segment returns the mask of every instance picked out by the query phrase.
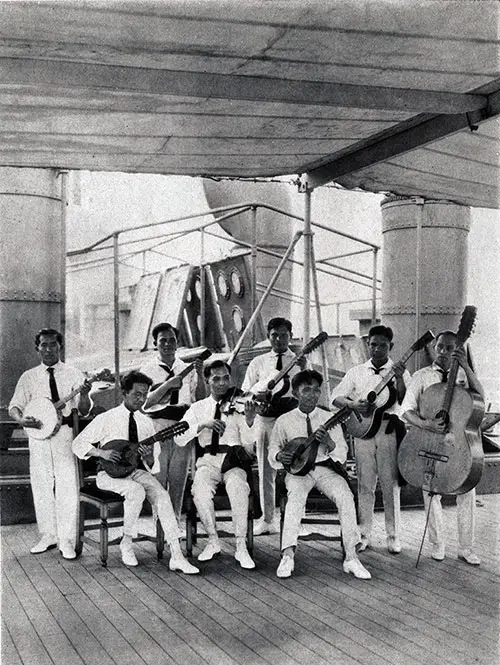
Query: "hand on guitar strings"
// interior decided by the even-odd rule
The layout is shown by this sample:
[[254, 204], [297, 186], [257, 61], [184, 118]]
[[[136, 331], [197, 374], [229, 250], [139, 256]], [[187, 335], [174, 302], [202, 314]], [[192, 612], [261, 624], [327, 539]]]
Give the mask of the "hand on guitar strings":
[[153, 445], [139, 444], [138, 451], [141, 457], [145, 462], [151, 466], [154, 462], [153, 451]]
[[121, 453], [118, 451], [111, 448], [110, 449], [94, 448], [94, 456], [99, 457], [107, 461], [114, 463], [119, 463], [121, 459]]
[[347, 403], [348, 408], [357, 411], [363, 415], [368, 415], [372, 409], [372, 403], [365, 399], [360, 399], [356, 400], [353, 400]]
[[285, 467], [290, 466], [293, 462], [296, 454], [292, 451], [280, 450], [276, 456], [276, 460], [281, 463]]
[[22, 417], [19, 421], [19, 422], [24, 428], [41, 429], [43, 425], [43, 424], [40, 420], [32, 416], [25, 416], [27, 417]]

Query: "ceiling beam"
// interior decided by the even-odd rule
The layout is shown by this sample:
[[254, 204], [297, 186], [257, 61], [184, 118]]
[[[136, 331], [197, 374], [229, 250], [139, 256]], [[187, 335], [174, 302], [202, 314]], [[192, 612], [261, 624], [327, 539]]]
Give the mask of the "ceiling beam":
[[344, 84], [328, 82], [194, 72], [128, 67], [56, 60], [13, 58], [0, 58], [0, 82], [5, 85], [19, 85], [118, 91], [187, 97], [276, 102], [314, 106], [321, 105], [385, 110], [415, 113], [459, 114], [486, 108], [487, 99], [486, 95]]
[[480, 123], [499, 114], [500, 110], [500, 93], [496, 93], [489, 98], [488, 110], [454, 115], [421, 115], [359, 143], [327, 162], [315, 167], [304, 167], [305, 179], [306, 186], [311, 189], [326, 184], [339, 178], [344, 175], [351, 173], [409, 152], [464, 129], [469, 128], [473, 131]]

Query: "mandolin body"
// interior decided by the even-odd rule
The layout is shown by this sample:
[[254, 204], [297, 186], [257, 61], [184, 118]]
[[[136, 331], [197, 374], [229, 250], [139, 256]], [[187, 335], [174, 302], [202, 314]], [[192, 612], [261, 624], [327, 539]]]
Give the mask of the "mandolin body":
[[[412, 425], [401, 443], [398, 454], [398, 463], [401, 474], [408, 483], [429, 492], [441, 494], [462, 494], [474, 488], [481, 478], [484, 458], [481, 436], [479, 428], [484, 414], [484, 403], [479, 395], [460, 386], [455, 385], [449, 412], [449, 425], [446, 433], [434, 433]], [[435, 418], [443, 403], [447, 384], [443, 383], [436, 383], [427, 388], [421, 395], [419, 415], [424, 418]]]

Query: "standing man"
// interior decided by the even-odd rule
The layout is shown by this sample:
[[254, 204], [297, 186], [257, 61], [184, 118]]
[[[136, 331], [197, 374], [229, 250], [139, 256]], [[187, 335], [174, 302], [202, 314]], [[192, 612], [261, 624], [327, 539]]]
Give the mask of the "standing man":
[[[456, 359], [461, 367], [457, 375], [456, 384], [477, 393], [483, 397], [483, 390], [481, 385], [467, 361], [466, 353], [463, 347], [457, 348], [457, 335], [452, 331], [443, 331], [437, 335], [434, 343], [435, 359], [432, 364], [415, 372], [411, 379], [401, 408], [404, 419], [412, 425], [430, 432], [445, 433], [448, 424], [440, 418], [425, 418], [420, 415], [420, 399], [425, 390], [435, 383], [446, 382], [452, 359]], [[471, 565], [480, 566], [480, 559], [474, 551], [475, 503], [475, 488], [468, 492], [457, 496], [458, 558]], [[426, 511], [430, 508], [429, 519], [429, 540], [432, 545], [431, 558], [441, 562], [445, 557], [443, 514], [440, 495], [431, 496], [424, 490], [423, 494]]]
[[[81, 371], [60, 361], [60, 356], [64, 341], [62, 334], [53, 328], [44, 328], [35, 335], [35, 346], [41, 360], [41, 364], [23, 373], [20, 377], [9, 405], [9, 413], [28, 433], [30, 460], [30, 477], [37, 523], [41, 538], [29, 551], [33, 554], [38, 554], [58, 546], [64, 559], [74, 559], [77, 530], [77, 517], [79, 488], [77, 468], [71, 446], [73, 438], [71, 410], [76, 408], [82, 416], [87, 415], [91, 407], [89, 396], [90, 385]], [[44, 441], [30, 437], [30, 431], [42, 428], [42, 423], [37, 418], [23, 415], [25, 408], [32, 400], [44, 397], [55, 403], [79, 387], [81, 393], [67, 402], [62, 410], [62, 424], [58, 431]]]
[[396, 402], [385, 410], [379, 430], [372, 439], [355, 439], [355, 452], [358, 486], [359, 523], [361, 534], [360, 552], [370, 547], [376, 486], [378, 477], [381, 486], [384, 508], [388, 552], [395, 554], [401, 552], [400, 535], [400, 491], [397, 458], [398, 439], [404, 435], [404, 424], [396, 418], [400, 411], [400, 405], [404, 398], [410, 375], [402, 363], [394, 363], [388, 355], [393, 346], [393, 332], [391, 328], [379, 324], [370, 329], [368, 336], [370, 359], [364, 363], [348, 370], [340, 383], [332, 392], [332, 400], [334, 405], [340, 408], [346, 406], [364, 415], [369, 413], [371, 407], [366, 398], [369, 392], [374, 389], [389, 372], [394, 371], [395, 377], [392, 381], [396, 394]]
[[[124, 497], [124, 518], [123, 535], [120, 546], [123, 563], [128, 566], [137, 566], [138, 562], [133, 547], [133, 540], [138, 534], [138, 521], [144, 500], [147, 497], [159, 518], [171, 551], [169, 566], [170, 570], [178, 570], [187, 574], [195, 574], [199, 572], [182, 554], [179, 539], [180, 535], [168, 492], [153, 475], [159, 470], [160, 443], [156, 442], [152, 445], [139, 445], [138, 449], [140, 456], [138, 467], [125, 477], [114, 477], [102, 469], [97, 473], [96, 484], [101, 489], [117, 493]], [[139, 372], [132, 371], [125, 375], [121, 381], [123, 400], [122, 404], [99, 415], [76, 437], [73, 443], [74, 453], [81, 459], [93, 456], [116, 463], [120, 461], [121, 455], [117, 450], [102, 448], [107, 443], [114, 440], [125, 440], [134, 443], [139, 443], [155, 434], [155, 429], [150, 419], [140, 412], [152, 382], [149, 377]]]
[[329, 434], [323, 425], [331, 417], [332, 413], [316, 407], [320, 397], [323, 378], [316, 370], [305, 370], [296, 374], [292, 379], [293, 393], [298, 401], [298, 407], [278, 418], [272, 431], [269, 458], [270, 465], [276, 469], [281, 469], [293, 463], [294, 453], [287, 449], [287, 443], [299, 437], [307, 439], [314, 434], [318, 446], [314, 463], [307, 475], [294, 475], [286, 472], [285, 482], [288, 498], [285, 511], [282, 540], [282, 556], [276, 575], [281, 578], [289, 577], [294, 569], [294, 560], [301, 522], [309, 492], [316, 487], [336, 504], [339, 513], [345, 556], [343, 571], [360, 579], [370, 579], [371, 575], [357, 557], [356, 548], [359, 538], [354, 499], [344, 466], [347, 456], [347, 446], [341, 430], [334, 428]]
[[[274, 401], [273, 405], [257, 417], [257, 454], [259, 477], [259, 489], [263, 515], [254, 527], [254, 535], [270, 533], [276, 533], [279, 529], [275, 519], [275, 480], [276, 472], [269, 463], [268, 457], [270, 436], [277, 417], [296, 407], [296, 400], [292, 399], [291, 382], [291, 377], [306, 366], [306, 358], [301, 358], [297, 366], [293, 367], [290, 371], [276, 387], [275, 393], [278, 397]], [[292, 325], [290, 321], [280, 316], [269, 320], [267, 327], [267, 336], [271, 344], [271, 351], [253, 359], [248, 366], [242, 386], [243, 391], [254, 393], [256, 397], [266, 398], [265, 384], [297, 356], [289, 348], [292, 337]]]
[[[153, 383], [143, 409], [152, 420], [156, 432], [160, 431], [180, 420], [191, 404], [197, 400], [205, 397], [205, 388], [203, 378], [203, 362], [198, 360], [194, 369], [183, 381], [177, 375], [188, 365], [177, 357], [178, 330], [168, 322], [161, 322], [154, 327], [152, 333], [154, 344], [159, 353], [157, 359], [144, 364], [139, 371], [152, 378]], [[160, 455], [158, 480], [168, 489], [178, 524], [182, 524], [180, 520], [184, 494], [191, 456], [191, 446], [180, 447], [171, 439], [163, 443]], [[150, 408], [163, 403], [166, 395], [168, 397], [162, 410], [149, 412]]]
[[[252, 431], [255, 415], [255, 404], [251, 401], [247, 401], [244, 406], [245, 411], [244, 415], [231, 408], [231, 397], [227, 395], [231, 385], [231, 367], [223, 360], [216, 360], [205, 367], [204, 373], [210, 393], [208, 397], [193, 404], [186, 413], [183, 420], [189, 424], [189, 430], [175, 439], [178, 446], [186, 446], [196, 435], [203, 454], [197, 461], [192, 488], [193, 499], [201, 521], [208, 536], [208, 543], [198, 557], [201, 562], [210, 560], [221, 551], [216, 526], [216, 520], [213, 500], [217, 486], [220, 482], [224, 483], [230, 502], [236, 542], [235, 558], [243, 569], [253, 569], [255, 565], [247, 549], [246, 543], [251, 475], [251, 465], [254, 458], [254, 436]], [[224, 413], [229, 408], [230, 413]]]

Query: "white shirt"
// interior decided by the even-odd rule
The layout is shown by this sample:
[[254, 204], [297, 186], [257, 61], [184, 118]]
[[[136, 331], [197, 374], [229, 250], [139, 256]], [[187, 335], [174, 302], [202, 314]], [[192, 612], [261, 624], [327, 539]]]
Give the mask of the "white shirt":
[[[414, 411], [419, 414], [420, 397], [425, 390], [432, 385], [442, 381], [442, 369], [433, 361], [432, 365], [422, 368], [414, 373], [407, 387], [406, 394], [401, 406], [401, 412], [403, 415], [408, 411]], [[456, 385], [468, 386], [466, 375], [463, 369], [459, 367], [456, 380]]]
[[[278, 353], [271, 351], [253, 359], [248, 366], [246, 372], [242, 385], [242, 390], [246, 392], [259, 392], [253, 389], [257, 383], [266, 382], [275, 377], [278, 372], [276, 366], [278, 359]], [[297, 356], [289, 349], [282, 354], [282, 363], [283, 367], [289, 364]], [[295, 365], [288, 374], [290, 378], [301, 370], [299, 366]], [[291, 387], [283, 397], [292, 396]], [[280, 382], [278, 389], [283, 385]], [[263, 386], [264, 391], [266, 386]]]
[[[28, 403], [35, 399], [45, 397], [51, 399], [48, 366], [43, 363], [35, 367], [24, 372], [19, 379], [9, 405], [9, 410], [13, 407], [17, 407], [23, 412]], [[54, 369], [54, 376], [57, 386], [59, 396], [61, 400], [68, 395], [74, 390], [81, 387], [85, 380], [84, 374], [78, 369], [59, 361], [59, 362], [52, 366]], [[67, 402], [62, 410], [62, 416], [68, 416], [73, 408], [78, 408], [79, 394]]]
[[[194, 403], [186, 412], [181, 422], [188, 422], [189, 430], [174, 439], [177, 445], [185, 446], [196, 436], [201, 447], [207, 449], [211, 444], [213, 430], [204, 428], [198, 432], [199, 425], [214, 418], [217, 402], [213, 397], [209, 397]], [[219, 444], [227, 446], [244, 446], [249, 452], [253, 452], [254, 443], [256, 438], [254, 428], [247, 425], [245, 415], [234, 413], [228, 416], [222, 413], [221, 420], [227, 424], [223, 435], [219, 439]], [[215, 456], [208, 455], [221, 466], [225, 453], [219, 453]], [[205, 453], [204, 459], [208, 456]], [[224, 404], [221, 409], [224, 410]]]
[[[387, 362], [379, 368], [374, 367], [371, 359], [348, 370], [342, 380], [333, 390], [331, 396], [332, 402], [339, 397], [347, 397], [355, 400], [366, 398], [369, 392], [373, 390], [392, 369], [394, 362], [389, 358]], [[401, 408], [397, 401], [393, 405], [386, 410], [386, 413], [399, 415], [401, 412]], [[404, 383], [407, 386], [410, 380], [410, 373], [406, 369], [403, 376]], [[375, 373], [375, 368], [380, 373]]]
[[[308, 437], [307, 428], [307, 415], [298, 408], [284, 414], [277, 419], [271, 434], [268, 459], [271, 466], [276, 469], [283, 469], [283, 465], [276, 459], [276, 455], [284, 448], [287, 443], [297, 437]], [[328, 431], [329, 436], [335, 444], [335, 448], [332, 452], [325, 443], [320, 443], [317, 451], [316, 462], [322, 462], [330, 458], [343, 464], [347, 458], [348, 448], [339, 425]], [[309, 415], [313, 432], [326, 422], [334, 413], [319, 408], [315, 408]]]
[[[72, 447], [75, 455], [82, 459], [88, 456], [89, 451], [96, 445], [100, 447], [112, 440], [128, 440], [129, 430], [129, 416], [130, 412], [123, 403], [116, 407], [96, 416], [78, 436], [74, 439]], [[152, 420], [140, 411], [135, 411], [134, 416], [137, 428], [139, 442], [144, 440], [156, 434]], [[161, 470], [158, 459], [161, 451], [160, 443], [156, 441], [153, 448], [154, 463], [151, 468], [145, 465], [151, 473], [157, 473]]]
[[[196, 390], [198, 379], [195, 367], [183, 380], [181, 388], [179, 390], [179, 404], [185, 404], [189, 405], [196, 401]], [[167, 379], [168, 375], [167, 371], [160, 366], [160, 363], [164, 364], [159, 357], [146, 363], [140, 367], [139, 371], [150, 377], [153, 381], [153, 385], [157, 387]], [[174, 375], [178, 375], [189, 364], [176, 357], [170, 369], [174, 372]], [[151, 387], [150, 391], [155, 388]]]

